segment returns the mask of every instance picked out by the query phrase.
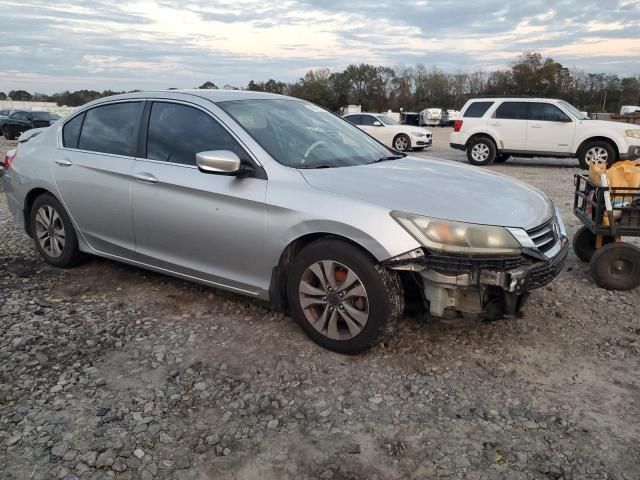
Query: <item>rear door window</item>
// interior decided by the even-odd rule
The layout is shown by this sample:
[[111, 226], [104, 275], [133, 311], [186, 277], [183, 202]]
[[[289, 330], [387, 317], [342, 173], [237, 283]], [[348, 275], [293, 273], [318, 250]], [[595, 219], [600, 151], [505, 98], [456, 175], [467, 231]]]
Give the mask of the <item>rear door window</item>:
[[153, 102], [149, 122], [147, 141], [147, 159], [196, 166], [195, 153], [214, 150], [229, 150], [237, 154], [241, 160], [247, 160], [248, 156], [244, 150], [232, 136], [216, 121], [210, 116], [198, 109], [180, 104], [160, 102]]
[[503, 102], [496, 110], [495, 114], [495, 118], [500, 119], [529, 120], [529, 102]]
[[86, 112], [78, 145], [78, 149], [103, 153], [126, 156], [135, 156], [139, 124], [144, 102], [127, 102], [125, 103], [110, 104], [93, 108]]
[[364, 126], [373, 126], [375, 121], [378, 121], [373, 116], [369, 115], [362, 115], [361, 118], [361, 122], [360, 124]]
[[71, 120], [64, 125], [63, 130], [63, 147], [77, 149], [79, 143], [80, 133], [85, 114], [82, 113]]
[[483, 117], [487, 110], [492, 106], [494, 102], [484, 102], [478, 101], [480, 102], [475, 102], [471, 103], [464, 113], [463, 118], [479, 118]]
[[570, 118], [556, 106], [551, 104], [535, 102], [536, 103], [531, 103], [531, 120], [543, 121], [566, 122], [570, 121]]

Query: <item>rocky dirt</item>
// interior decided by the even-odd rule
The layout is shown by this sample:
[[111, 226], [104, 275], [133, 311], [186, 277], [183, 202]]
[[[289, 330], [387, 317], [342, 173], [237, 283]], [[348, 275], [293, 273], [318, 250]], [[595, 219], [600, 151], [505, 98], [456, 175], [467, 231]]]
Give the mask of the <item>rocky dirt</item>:
[[[533, 293], [522, 319], [489, 323], [431, 320], [408, 315], [400, 319], [396, 334], [386, 345], [352, 358], [325, 351], [311, 343], [288, 317], [245, 298], [96, 258], [65, 272], [42, 263], [29, 239], [14, 225], [2, 196], [0, 200], [0, 468], [2, 479], [422, 479], [431, 478], [506, 479], [640, 479], [640, 292], [613, 293], [596, 288], [586, 267], [571, 252], [565, 271], [550, 285]], [[488, 168], [524, 180], [544, 190], [560, 207], [571, 234], [580, 226], [571, 213], [575, 160], [515, 160]], [[464, 154], [447, 149], [447, 131], [438, 129], [432, 154], [462, 161]], [[11, 145], [2, 139], [0, 154]]]

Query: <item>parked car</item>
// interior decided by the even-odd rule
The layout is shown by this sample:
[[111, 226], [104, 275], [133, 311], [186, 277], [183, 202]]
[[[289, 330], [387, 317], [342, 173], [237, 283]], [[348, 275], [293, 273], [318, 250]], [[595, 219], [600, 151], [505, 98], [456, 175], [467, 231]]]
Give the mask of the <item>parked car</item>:
[[462, 119], [454, 122], [454, 130], [450, 138], [450, 147], [466, 151], [468, 162], [474, 165], [487, 165], [495, 161], [505, 161], [512, 155], [520, 157], [537, 157], [578, 158], [581, 167], [587, 169], [591, 161], [613, 163], [618, 160], [640, 158], [640, 127], [616, 122], [591, 120], [569, 103], [563, 100], [540, 98], [481, 98], [469, 100], [462, 109]]
[[412, 149], [417, 150], [421, 150], [432, 145], [432, 132], [421, 127], [400, 124], [400, 123], [383, 114], [365, 113], [345, 115], [343, 118], [367, 133], [382, 143], [400, 152], [405, 152]]
[[326, 348], [351, 353], [362, 351], [386, 338], [409, 298], [422, 302], [434, 316], [451, 309], [492, 319], [519, 314], [529, 291], [549, 283], [561, 269], [567, 253], [567, 238], [560, 215], [544, 193], [507, 177], [456, 163], [429, 158], [411, 157], [388, 148], [340, 117], [302, 100], [259, 92], [210, 90], [127, 93], [90, 102], [51, 128], [29, 130], [20, 137], [17, 150], [10, 151], [5, 159], [5, 190], [9, 211], [32, 238], [42, 258], [55, 267], [72, 267], [89, 253], [268, 301], [289, 312], [311, 338]]
[[0, 110], [0, 134], [2, 134], [4, 124], [12, 113], [19, 111], [19, 110], [10, 109], [6, 109], [4, 110]]
[[54, 123], [61, 118], [59, 115], [49, 112], [31, 111], [17, 111], [10, 114], [6, 120], [2, 123], [2, 132], [5, 138], [11, 141], [26, 131], [35, 128], [47, 127]]

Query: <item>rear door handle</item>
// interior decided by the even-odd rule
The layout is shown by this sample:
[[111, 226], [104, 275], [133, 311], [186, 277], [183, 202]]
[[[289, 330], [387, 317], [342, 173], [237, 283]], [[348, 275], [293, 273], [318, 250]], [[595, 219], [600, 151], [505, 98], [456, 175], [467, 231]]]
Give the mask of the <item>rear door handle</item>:
[[499, 122], [493, 122], [489, 125], [494, 126], [501, 126], [501, 123]]
[[531, 126], [530, 124], [531, 128], [542, 128], [542, 125], [538, 124], [531, 124]]
[[134, 177], [135, 179], [141, 182], [148, 183], [157, 183], [158, 179], [153, 175], [149, 173], [138, 173], [140, 174], [135, 174]]
[[72, 162], [66, 159], [57, 159], [53, 161], [57, 164], [57, 165], [65, 167], [68, 167], [72, 165]]

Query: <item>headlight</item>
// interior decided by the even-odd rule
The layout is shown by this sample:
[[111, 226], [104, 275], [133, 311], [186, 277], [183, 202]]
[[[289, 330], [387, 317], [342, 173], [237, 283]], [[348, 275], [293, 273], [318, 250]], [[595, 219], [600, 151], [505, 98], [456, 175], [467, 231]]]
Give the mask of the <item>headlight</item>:
[[640, 140], [640, 129], [627, 129], [629, 130], [625, 130], [625, 136], [635, 138], [639, 138]]
[[502, 227], [473, 224], [436, 219], [395, 211], [390, 214], [401, 226], [426, 248], [451, 253], [474, 254], [517, 254], [521, 252], [521, 245], [508, 230]]
[[425, 133], [421, 132], [411, 132], [411, 135], [417, 137], [424, 137], [425, 135]]

